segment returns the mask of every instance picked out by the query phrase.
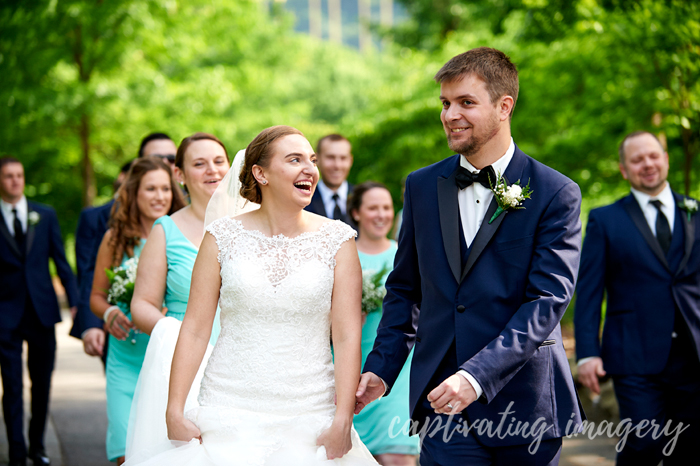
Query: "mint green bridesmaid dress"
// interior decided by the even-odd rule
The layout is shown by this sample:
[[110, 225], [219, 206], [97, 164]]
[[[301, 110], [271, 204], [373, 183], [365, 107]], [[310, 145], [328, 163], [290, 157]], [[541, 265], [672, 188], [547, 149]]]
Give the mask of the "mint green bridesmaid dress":
[[[364, 408], [360, 414], [355, 416], [353, 424], [361, 439], [373, 455], [388, 454], [398, 454], [419, 455], [419, 436], [410, 437], [401, 431], [406, 431], [405, 425], [410, 421], [408, 396], [409, 392], [409, 374], [413, 353], [411, 352], [389, 395], [385, 397], [381, 397]], [[393, 267], [394, 259], [397, 249], [396, 242], [392, 240], [390, 249], [378, 254], [367, 254], [358, 251], [361, 265], [363, 271], [371, 270], [378, 272], [385, 267], [390, 271]], [[362, 337], [361, 348], [363, 366], [368, 355], [373, 348], [377, 330], [382, 314], [381, 309], [368, 315], [362, 329]], [[387, 279], [385, 275], [381, 283]]]
[[[110, 461], [114, 461], [125, 454], [126, 436], [131, 406], [138, 378], [144, 358], [149, 339], [147, 334], [132, 330], [126, 340], [121, 341], [109, 334], [109, 349], [107, 353], [106, 370], [106, 400], [108, 423], [106, 442], [107, 457]], [[146, 240], [142, 240], [134, 249], [134, 256], [139, 257]], [[121, 311], [131, 320], [130, 314], [126, 306], [119, 304]], [[125, 253], [122, 264], [129, 259]]]
[[[161, 225], [164, 231], [166, 240], [166, 252], [168, 269], [166, 283], [166, 290], [164, 298], [164, 305], [167, 309], [166, 316], [175, 318], [182, 321], [184, 318], [190, 291], [192, 271], [198, 250], [182, 233], [170, 216], [166, 215], [157, 220], [153, 226]], [[220, 332], [219, 311], [218, 308], [209, 342], [214, 346]]]

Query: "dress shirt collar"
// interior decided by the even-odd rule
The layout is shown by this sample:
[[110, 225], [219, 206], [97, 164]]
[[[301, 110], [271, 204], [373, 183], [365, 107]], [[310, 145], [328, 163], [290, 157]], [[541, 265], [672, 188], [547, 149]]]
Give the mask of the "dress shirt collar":
[[319, 190], [323, 200], [325, 204], [326, 203], [331, 201], [333, 194], [337, 193], [339, 196], [339, 202], [343, 202], [347, 201], [348, 189], [348, 183], [345, 179], [336, 192], [323, 183], [323, 180], [319, 180], [317, 187]]
[[[509, 147], [503, 156], [501, 156], [498, 160], [491, 164], [496, 174], [502, 176], [505, 172], [514, 154], [515, 147], [513, 139], [511, 138]], [[468, 161], [466, 157], [460, 155], [460, 165], [468, 170], [473, 173], [479, 171]]]
[[2, 199], [0, 199], [0, 206], [2, 210], [3, 215], [10, 221], [14, 219], [12, 210], [17, 208], [17, 213], [20, 219], [23, 223], [25, 222], [28, 214], [28, 205], [26, 197], [23, 195], [19, 201], [14, 205], [9, 203]]
[[648, 194], [642, 192], [633, 188], [630, 188], [631, 192], [635, 198], [642, 209], [646, 208], [651, 200], [658, 200], [662, 202], [663, 207], [670, 209], [674, 209], [674, 198], [670, 186], [668, 182], [666, 182], [666, 186], [658, 195], [653, 197]]

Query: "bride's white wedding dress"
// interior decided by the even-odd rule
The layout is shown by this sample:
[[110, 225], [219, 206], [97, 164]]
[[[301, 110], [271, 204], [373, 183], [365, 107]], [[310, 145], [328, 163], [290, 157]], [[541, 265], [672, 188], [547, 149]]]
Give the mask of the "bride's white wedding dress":
[[258, 231], [244, 229], [240, 221], [226, 217], [212, 223], [207, 229], [218, 243], [222, 282], [220, 294], [221, 332], [205, 370], [198, 399], [199, 406], [184, 413], [202, 432], [202, 444], [195, 440], [177, 447], [153, 448], [160, 453], [147, 459], [129, 459], [126, 464], [202, 466], [217, 465], [305, 466], [322, 465], [360, 466], [377, 464], [353, 429], [351, 451], [341, 459], [327, 461], [324, 448], [316, 446], [317, 437], [330, 426], [334, 416], [334, 370], [330, 346], [330, 309], [334, 278], [335, 256], [342, 243], [354, 237], [355, 231], [340, 221], [325, 222], [318, 231], [305, 233], [293, 238], [282, 236], [268, 237]]

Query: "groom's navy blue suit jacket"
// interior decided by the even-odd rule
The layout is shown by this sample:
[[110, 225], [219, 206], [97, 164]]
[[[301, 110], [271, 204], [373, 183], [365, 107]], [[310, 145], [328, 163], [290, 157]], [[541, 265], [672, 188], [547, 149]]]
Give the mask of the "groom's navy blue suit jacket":
[[[637, 201], [631, 194], [610, 205], [591, 210], [583, 250], [574, 324], [578, 359], [595, 356], [602, 357], [606, 373], [618, 375], [645, 375], [661, 373], [669, 357], [676, 308], [680, 312], [694, 341], [695, 350], [700, 354], [700, 215], [694, 213], [689, 221], [687, 213], [677, 208], [683, 197], [674, 192], [676, 207], [672, 244], [668, 255], [664, 254], [649, 226]], [[601, 308], [604, 292], [607, 292], [607, 310], [601, 346], [600, 337]]]
[[25, 242], [25, 251], [21, 251], [7, 227], [4, 218], [0, 218], [0, 294], [0, 328], [8, 330], [17, 328], [25, 310], [26, 300], [29, 298], [43, 327], [51, 327], [61, 320], [60, 312], [49, 269], [49, 258], [53, 259], [59, 276], [64, 287], [70, 307], [77, 304], [77, 289], [74, 275], [66, 259], [58, 221], [55, 210], [48, 206], [28, 201], [28, 212], [36, 212], [41, 217], [36, 225], [28, 224]]
[[[581, 229], [579, 216], [581, 199], [579, 187], [569, 179], [529, 157], [517, 148], [503, 176], [510, 182], [530, 183], [533, 198], [523, 201], [525, 209], [508, 211], [489, 224], [489, 220], [496, 209], [495, 198], [488, 208], [481, 227], [473, 241], [464, 268], [461, 262], [458, 193], [454, 178], [460, 156], [456, 155], [410, 174], [406, 182], [403, 221], [394, 268], [386, 283], [387, 294], [374, 348], [363, 368], [380, 376], [391, 388], [413, 346], [414, 352], [410, 375], [410, 411], [415, 421], [424, 422], [416, 416], [416, 407], [433, 387], [427, 385], [454, 342], [456, 349], [457, 371], [462, 368], [474, 376], [483, 389], [482, 398], [468, 407], [462, 415], [469, 421], [489, 419], [495, 429], [511, 401], [511, 414], [503, 428], [503, 438], [478, 435], [486, 446], [503, 446], [531, 443], [532, 437], [505, 434], [511, 415], [524, 422], [550, 425], [543, 439], [556, 438], [566, 434], [567, 423], [581, 423], [582, 415], [561, 337], [560, 321], [572, 296], [579, 264]], [[419, 305], [420, 314], [416, 328], [412, 323], [411, 307]]]

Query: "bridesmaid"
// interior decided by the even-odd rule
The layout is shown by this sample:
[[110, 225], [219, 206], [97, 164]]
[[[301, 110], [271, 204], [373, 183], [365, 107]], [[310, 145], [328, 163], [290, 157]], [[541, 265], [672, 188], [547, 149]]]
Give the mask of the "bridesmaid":
[[[132, 305], [133, 321], [139, 329], [150, 335], [157, 322], [164, 317], [160, 310], [164, 304], [167, 309], [167, 316], [182, 321], [184, 317], [190, 290], [190, 280], [195, 259], [204, 234], [204, 217], [208, 202], [229, 168], [229, 160], [225, 146], [216, 136], [200, 132], [184, 139], [179, 146], [175, 160], [175, 174], [189, 195], [191, 204], [172, 215], [159, 218], [155, 223], [142, 254], [143, 262], [139, 269]], [[214, 343], [219, 332], [219, 325], [216, 321], [210, 342]]]
[[[229, 169], [228, 155], [224, 144], [212, 134], [197, 133], [181, 141], [175, 160], [175, 174], [189, 195], [191, 204], [170, 216], [163, 216], [156, 221], [142, 253], [131, 306], [134, 324], [142, 331], [151, 337], [146, 353], [133, 404], [127, 434], [126, 458], [130, 460], [144, 454], [155, 445], [168, 441], [165, 420], [167, 397], [162, 397], [162, 389], [169, 385], [169, 370], [161, 370], [170, 367], [175, 346], [188, 301], [193, 267], [204, 232], [204, 223], [207, 204]], [[215, 343], [220, 331], [219, 316], [217, 311], [210, 339], [211, 346]], [[195, 383], [188, 401], [195, 404], [199, 383]], [[160, 310], [164, 305], [167, 309], [165, 317]]]
[[[364, 408], [362, 412], [354, 417], [354, 425], [361, 439], [380, 464], [385, 466], [394, 465], [416, 466], [419, 452], [419, 436], [410, 437], [401, 432], [410, 420], [408, 399], [409, 381], [409, 370], [412, 358], [412, 353], [408, 359], [388, 396], [381, 398]], [[392, 268], [397, 248], [396, 241], [386, 238], [392, 227], [394, 216], [393, 201], [387, 188], [381, 183], [368, 181], [355, 186], [351, 197], [348, 202], [348, 209], [359, 228], [359, 235], [356, 244], [363, 271], [371, 271], [378, 272], [384, 268], [389, 272]], [[362, 363], [372, 350], [382, 312], [378, 310], [367, 315], [362, 330]], [[394, 421], [395, 416], [399, 418], [399, 422]]]
[[97, 255], [90, 305], [94, 314], [105, 321], [106, 330], [110, 333], [109, 340], [110, 349], [106, 364], [106, 383], [108, 426], [106, 443], [108, 459], [119, 464], [124, 462], [127, 427], [132, 398], [148, 342], [148, 335], [136, 331], [129, 317], [130, 311], [124, 305], [113, 306], [106, 300], [109, 281], [104, 269], [120, 265], [133, 257], [138, 257], [155, 221], [161, 216], [175, 212], [185, 205], [169, 167], [157, 158], [142, 158], [133, 163], [124, 185], [120, 189], [112, 211], [109, 230], [105, 233]]

